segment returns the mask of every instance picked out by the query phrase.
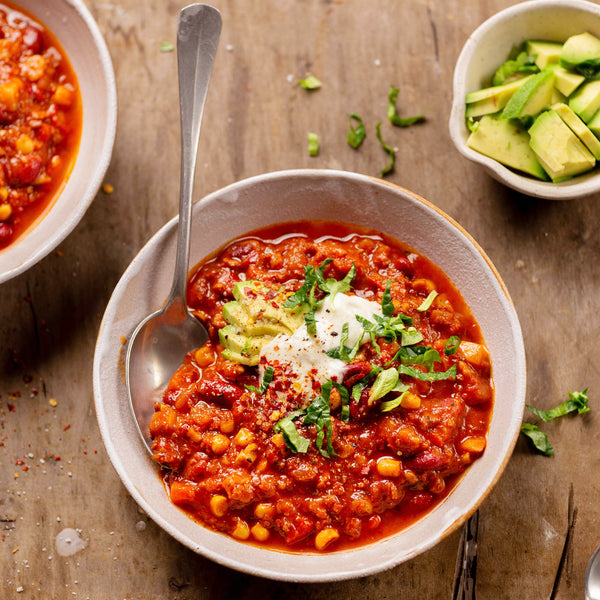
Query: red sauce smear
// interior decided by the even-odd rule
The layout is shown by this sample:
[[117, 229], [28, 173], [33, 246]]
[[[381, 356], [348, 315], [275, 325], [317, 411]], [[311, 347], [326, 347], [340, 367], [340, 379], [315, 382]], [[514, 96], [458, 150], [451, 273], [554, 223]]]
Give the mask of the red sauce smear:
[[[327, 222], [293, 222], [266, 228], [234, 241], [195, 267], [188, 285], [188, 304], [209, 329], [210, 340], [204, 347], [190, 353], [171, 380], [162, 402], [157, 404], [150, 429], [153, 440], [153, 459], [163, 466], [162, 475], [172, 501], [197, 522], [248, 543], [295, 552], [342, 550], [370, 543], [405, 529], [430, 511], [448, 495], [465, 469], [484, 452], [493, 403], [490, 359], [479, 328], [458, 290], [440, 269], [405, 244], [359, 226]], [[323, 457], [315, 447], [316, 426], [299, 427], [311, 443], [306, 453], [292, 452], [274, 429], [275, 423], [290, 411], [271, 384], [264, 394], [248, 391], [247, 385], [258, 387], [258, 369], [223, 359], [217, 331], [226, 324], [222, 314], [223, 304], [233, 299], [233, 286], [239, 280], [258, 280], [294, 291], [302, 287], [305, 265], [320, 266], [327, 258], [334, 259], [325, 269], [325, 277], [341, 280], [354, 264], [357, 272], [351, 293], [380, 303], [389, 280], [395, 312], [409, 316], [424, 338], [420, 344], [437, 349], [441, 358], [434, 370], [444, 371], [456, 365], [456, 378], [438, 381], [423, 381], [401, 374], [400, 379], [409, 386], [413, 402], [382, 413], [380, 402], [368, 407], [364, 395], [350, 403], [350, 419], [342, 421], [339, 404], [332, 393], [330, 405], [334, 458]], [[352, 385], [376, 366], [387, 368], [401, 345], [379, 338], [380, 355], [370, 343], [364, 344], [355, 359], [347, 365], [342, 383], [350, 392]], [[451, 335], [461, 339], [457, 352], [448, 355], [444, 350]], [[428, 310], [417, 310], [433, 289], [438, 293]]]

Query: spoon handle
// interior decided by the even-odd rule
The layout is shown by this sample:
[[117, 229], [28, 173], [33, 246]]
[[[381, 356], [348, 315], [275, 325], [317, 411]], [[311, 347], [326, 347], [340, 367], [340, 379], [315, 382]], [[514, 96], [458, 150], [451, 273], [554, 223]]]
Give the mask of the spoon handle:
[[185, 306], [189, 256], [193, 185], [201, 121], [209, 83], [222, 26], [221, 16], [218, 10], [210, 6], [202, 4], [192, 4], [182, 9], [179, 16], [177, 36], [178, 75], [179, 83], [181, 135], [181, 161], [179, 218], [175, 270], [170, 299], [182, 298]]

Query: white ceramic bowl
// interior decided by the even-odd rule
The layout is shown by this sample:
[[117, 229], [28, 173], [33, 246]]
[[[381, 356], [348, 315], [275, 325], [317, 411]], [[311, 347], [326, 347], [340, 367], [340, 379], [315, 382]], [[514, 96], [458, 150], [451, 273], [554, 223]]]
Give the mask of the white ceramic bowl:
[[461, 291], [479, 323], [491, 353], [496, 397], [486, 453], [477, 460], [444, 502], [410, 528], [382, 541], [350, 551], [303, 555], [274, 551], [247, 545], [196, 524], [170, 502], [158, 474], [158, 468], [140, 439], [128, 402], [123, 373], [123, 338], [128, 338], [140, 320], [163, 303], [170, 288], [175, 252], [177, 219], [170, 221], [149, 241], [127, 269], [111, 297], [100, 328], [94, 360], [94, 390], [98, 423], [110, 458], [127, 489], [147, 514], [169, 533], [191, 549], [226, 566], [263, 577], [293, 581], [329, 581], [364, 576], [390, 568], [430, 548], [463, 523], [487, 495], [505, 467], [518, 436], [524, 406], [526, 373], [523, 342], [517, 315], [501, 279], [483, 251], [464, 230], [430, 203], [397, 186], [365, 176], [339, 171], [296, 170], [273, 173], [250, 178], [213, 193], [193, 206], [191, 262], [195, 263], [231, 239], [261, 226], [300, 219], [324, 219], [358, 223], [398, 238], [430, 258], [446, 272]]
[[484, 167], [490, 175], [502, 183], [527, 195], [555, 200], [572, 199], [600, 191], [600, 170], [597, 166], [593, 171], [558, 184], [539, 181], [511, 170], [494, 160], [466, 147], [469, 133], [465, 120], [465, 94], [489, 85], [494, 72], [506, 59], [512, 48], [528, 39], [538, 39], [563, 42], [570, 36], [587, 31], [600, 37], [600, 5], [582, 0], [534, 0], [516, 4], [496, 14], [479, 26], [468, 39], [459, 56], [454, 72], [453, 101], [449, 125], [451, 138], [459, 151], [466, 157]]
[[39, 20], [54, 33], [67, 55], [77, 76], [83, 104], [83, 116], [81, 140], [75, 165], [61, 194], [49, 208], [16, 241], [0, 252], [0, 283], [20, 274], [51, 252], [78, 224], [97, 193], [109, 164], [115, 136], [117, 109], [115, 78], [111, 61], [106, 45], [92, 16], [81, 0], [17, 0], [18, 4]]

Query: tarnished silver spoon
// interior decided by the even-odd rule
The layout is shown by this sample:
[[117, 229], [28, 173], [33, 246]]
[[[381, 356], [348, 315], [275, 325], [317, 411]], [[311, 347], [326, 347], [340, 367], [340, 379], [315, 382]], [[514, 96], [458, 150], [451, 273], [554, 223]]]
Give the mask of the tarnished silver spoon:
[[600, 600], [600, 545], [595, 551], [589, 561], [586, 569], [585, 578], [585, 600]]
[[221, 30], [222, 22], [220, 14], [215, 8], [201, 4], [193, 4], [184, 8], [179, 15], [177, 35], [177, 49], [181, 129], [181, 157], [179, 219], [175, 268], [171, 291], [163, 307], [143, 320], [134, 331], [129, 341], [126, 356], [126, 383], [131, 406], [143, 441], [150, 451], [149, 424], [153, 414], [155, 401], [160, 400], [171, 376], [176, 370], [187, 352], [204, 344], [208, 337], [206, 329], [189, 311], [186, 300], [193, 184], [201, 121], [208, 87]]

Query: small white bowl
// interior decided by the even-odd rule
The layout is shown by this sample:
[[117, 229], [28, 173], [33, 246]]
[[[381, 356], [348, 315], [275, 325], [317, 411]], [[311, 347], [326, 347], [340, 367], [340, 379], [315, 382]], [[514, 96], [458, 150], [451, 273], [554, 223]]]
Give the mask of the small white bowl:
[[406, 530], [378, 542], [349, 551], [306, 554], [280, 552], [245, 544], [197, 524], [170, 502], [155, 465], [142, 442], [128, 402], [123, 373], [123, 341], [129, 338], [139, 321], [163, 303], [170, 289], [175, 253], [177, 218], [166, 224], [137, 255], [114, 290], [102, 321], [95, 352], [93, 375], [97, 417], [108, 455], [127, 489], [142, 508], [162, 528], [190, 549], [226, 566], [258, 576], [281, 580], [311, 582], [340, 580], [364, 576], [388, 569], [429, 549], [462, 524], [475, 511], [501, 475], [518, 437], [524, 406], [526, 377], [524, 347], [517, 315], [501, 279], [483, 251], [465, 231], [433, 205], [402, 188], [366, 176], [338, 171], [299, 170], [278, 172], [250, 178], [215, 192], [193, 206], [191, 261], [192, 265], [230, 240], [261, 226], [303, 219], [343, 220], [381, 231], [403, 241], [431, 259], [454, 281], [479, 323], [492, 358], [495, 393], [495, 402], [486, 451], [471, 467], [443, 503]]
[[83, 2], [79, 0], [18, 0], [20, 6], [42, 22], [57, 38], [69, 59], [77, 77], [82, 98], [83, 112], [81, 139], [75, 164], [65, 186], [60, 195], [54, 202], [16, 241], [0, 252], [0, 284], [25, 271], [53, 250], [77, 225], [93, 200], [101, 184], [110, 161], [116, 130], [117, 106], [115, 79], [111, 59], [104, 41], [93, 18]]
[[475, 151], [466, 145], [469, 134], [465, 119], [465, 94], [487, 86], [496, 69], [505, 61], [513, 46], [517, 46], [528, 39], [536, 39], [563, 42], [570, 36], [587, 31], [600, 37], [600, 6], [584, 0], [532, 0], [517, 4], [494, 15], [477, 28], [465, 43], [455, 66], [453, 88], [453, 101], [449, 125], [451, 138], [459, 151], [467, 158], [483, 166], [491, 176], [507, 186], [527, 195], [554, 200], [574, 199], [600, 191], [600, 168], [561, 183], [555, 183], [539, 181], [511, 170], [498, 162]]

